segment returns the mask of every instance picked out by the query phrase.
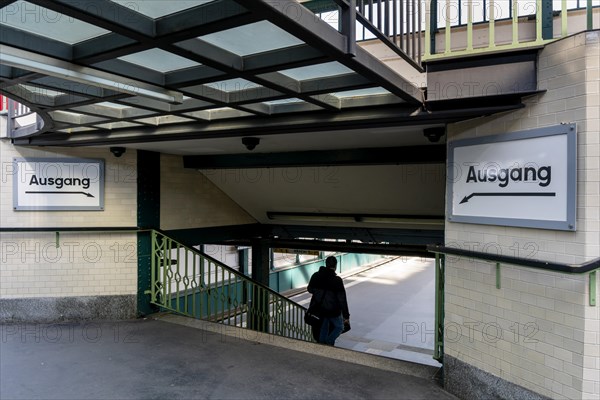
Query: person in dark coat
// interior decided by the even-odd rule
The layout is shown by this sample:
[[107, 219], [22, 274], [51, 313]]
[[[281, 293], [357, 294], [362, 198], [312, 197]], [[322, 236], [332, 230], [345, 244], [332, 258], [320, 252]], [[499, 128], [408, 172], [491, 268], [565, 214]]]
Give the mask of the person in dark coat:
[[326, 264], [312, 275], [307, 289], [312, 295], [311, 301], [309, 309], [319, 308], [322, 321], [317, 342], [333, 346], [336, 340], [344, 329], [344, 325], [349, 325], [349, 319], [350, 317], [346, 294], [342, 279], [336, 274], [337, 260], [334, 256], [329, 256], [326, 260]]

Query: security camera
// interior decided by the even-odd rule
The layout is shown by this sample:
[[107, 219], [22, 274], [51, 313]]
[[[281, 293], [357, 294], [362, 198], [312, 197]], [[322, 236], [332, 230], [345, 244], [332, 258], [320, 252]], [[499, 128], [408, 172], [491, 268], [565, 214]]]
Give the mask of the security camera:
[[260, 138], [252, 137], [243, 137], [242, 140], [242, 144], [245, 145], [248, 150], [253, 150], [260, 142]]
[[114, 156], [118, 158], [122, 156], [126, 151], [126, 148], [124, 147], [110, 147], [110, 151]]
[[441, 137], [445, 134], [445, 128], [443, 127], [434, 127], [432, 128], [427, 128], [423, 130], [423, 133], [425, 137], [429, 139], [430, 142], [435, 143], [439, 141]]

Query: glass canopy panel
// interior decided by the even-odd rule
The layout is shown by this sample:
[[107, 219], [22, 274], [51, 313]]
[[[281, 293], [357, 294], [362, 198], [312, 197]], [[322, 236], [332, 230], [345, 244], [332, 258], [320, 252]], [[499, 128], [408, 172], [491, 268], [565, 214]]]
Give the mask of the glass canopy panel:
[[115, 103], [107, 102], [98, 102], [100, 103], [96, 103], [96, 105], [110, 108], [119, 109], [128, 109], [133, 107], [125, 105]]
[[249, 89], [262, 87], [262, 86], [253, 82], [240, 78], [231, 79], [222, 81], [214, 82], [205, 85], [224, 92], [234, 92], [241, 91]]
[[292, 104], [305, 103], [305, 101], [297, 98], [287, 98], [289, 99], [285, 99], [275, 100], [263, 102], [263, 104], [272, 105]]
[[44, 88], [35, 86], [25, 85], [21, 85], [21, 88], [26, 89], [26, 90], [36, 94], [51, 97], [55, 97], [60, 95], [64, 95], [66, 93]]
[[163, 73], [164, 73], [201, 65], [196, 62], [160, 49], [152, 49], [132, 54], [120, 57], [118, 59], [131, 63]]
[[141, 124], [125, 121], [119, 121], [117, 122], [111, 122], [103, 124], [94, 125], [95, 127], [108, 130], [122, 128], [139, 127], [140, 125]]
[[302, 67], [279, 71], [282, 74], [299, 81], [334, 76], [352, 73], [355, 72], [338, 62], [329, 62], [325, 63]]
[[138, 0], [134, 1], [130, 0], [110, 0], [116, 3], [154, 19], [158, 18], [197, 6], [213, 2], [215, 0]]
[[0, 10], [0, 25], [6, 25], [24, 31], [72, 45], [83, 41], [109, 33], [109, 31], [73, 18], [25, 1], [18, 1], [5, 7]]
[[354, 90], [340, 92], [331, 94], [337, 97], [342, 98], [360, 97], [377, 95], [390, 94], [389, 91], [381, 87], [373, 87], [375, 88], [370, 88]]
[[267, 21], [260, 21], [255, 23], [249, 24], [199, 37], [202, 40], [231, 52], [240, 56], [245, 56], [303, 44], [304, 42], [299, 39]]
[[58, 130], [58, 132], [73, 133], [81, 132], [94, 131], [98, 130], [99, 129], [92, 127], [75, 127], [71, 128], [67, 128]]

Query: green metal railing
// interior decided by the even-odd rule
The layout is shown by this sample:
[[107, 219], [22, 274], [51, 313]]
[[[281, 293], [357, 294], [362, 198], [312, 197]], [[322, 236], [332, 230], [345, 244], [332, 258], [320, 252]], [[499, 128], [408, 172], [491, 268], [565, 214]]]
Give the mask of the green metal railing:
[[164, 309], [195, 318], [269, 333], [290, 338], [307, 341], [313, 341], [310, 327], [304, 323], [303, 317], [306, 309], [269, 288], [254, 281], [235, 270], [193, 248], [184, 245], [156, 231], [152, 231], [151, 268], [151, 303]]
[[[356, 41], [376, 39], [387, 46], [416, 68], [422, 71], [421, 62], [450, 57], [456, 57], [542, 46], [552, 41], [576, 32], [594, 29], [594, 18], [600, 15], [600, 2], [596, 0], [312, 0], [301, 3], [349, 38], [349, 44], [354, 46]], [[485, 38], [477, 43], [478, 37]]]
[[[593, 17], [594, 5], [593, 0], [577, 0], [577, 9], [568, 9], [574, 2], [565, 0], [560, 0], [560, 9], [555, 9], [553, 0], [484, 0], [480, 1], [472, 0], [425, 0], [425, 13], [428, 17], [425, 24], [425, 53], [422, 60], [426, 61], [453, 56], [465, 56], [495, 51], [504, 51], [541, 46], [554, 40], [568, 35], [568, 21], [573, 12], [585, 12], [585, 22], [581, 27], [580, 31], [594, 29]], [[456, 28], [466, 29], [466, 43], [464, 47], [454, 46], [453, 39], [453, 32], [459, 32]], [[479, 35], [487, 35], [488, 41], [478, 45], [474, 44], [474, 26], [480, 26], [488, 32]], [[530, 19], [534, 20], [535, 25], [533, 36], [522, 40], [518, 31], [531, 24]], [[498, 23], [507, 21], [511, 25], [508, 36], [504, 35], [499, 40], [496, 30]], [[436, 34], [441, 27], [443, 37], [444, 49], [440, 52], [436, 52]], [[554, 19], [555, 14], [560, 14], [560, 32], [555, 35], [553, 31]], [[524, 14], [522, 8], [532, 9], [531, 5], [535, 5], [535, 12], [529, 16]], [[483, 12], [483, 20], [476, 22], [475, 13], [476, 9]], [[502, 10], [508, 13], [509, 19], [496, 14]], [[446, 25], [438, 27], [438, 15]], [[466, 23], [463, 23], [463, 14], [467, 14]]]

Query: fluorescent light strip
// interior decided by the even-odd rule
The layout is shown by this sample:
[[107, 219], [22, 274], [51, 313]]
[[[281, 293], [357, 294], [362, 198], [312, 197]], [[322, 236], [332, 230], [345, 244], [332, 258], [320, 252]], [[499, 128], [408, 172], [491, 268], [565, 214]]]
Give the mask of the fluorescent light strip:
[[169, 90], [117, 75], [107, 73], [90, 68], [81, 66], [7, 46], [1, 45], [0, 50], [0, 60], [3, 65], [18, 68], [80, 83], [88, 84], [122, 93], [149, 98], [173, 104], [181, 104], [183, 100], [183, 93]]
[[360, 223], [375, 223], [392, 224], [415, 225], [426, 225], [430, 226], [443, 227], [445, 222], [444, 217], [432, 216], [387, 215], [371, 214], [335, 214], [319, 213], [267, 212], [267, 217], [272, 220], [303, 222], [337, 222]]

